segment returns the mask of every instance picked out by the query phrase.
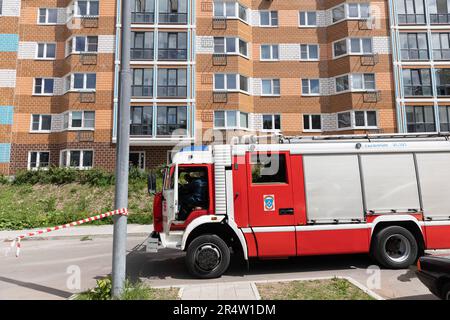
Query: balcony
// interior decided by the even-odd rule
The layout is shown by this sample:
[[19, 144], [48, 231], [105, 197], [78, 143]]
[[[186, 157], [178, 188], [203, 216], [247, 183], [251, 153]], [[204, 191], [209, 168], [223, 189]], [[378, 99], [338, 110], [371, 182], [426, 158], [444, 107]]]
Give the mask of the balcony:
[[95, 103], [96, 99], [96, 93], [94, 92], [80, 92], [79, 95], [79, 101], [82, 103]]
[[82, 65], [97, 65], [97, 53], [91, 52], [82, 52], [80, 55], [80, 61]]
[[175, 61], [186, 61], [187, 59], [187, 49], [171, 49], [162, 48], [158, 49], [158, 60], [164, 61], [168, 60]]
[[227, 29], [227, 21], [226, 17], [213, 17], [212, 20], [212, 29], [217, 30], [223, 30]]
[[152, 97], [153, 95], [153, 86], [143, 85], [133, 85], [131, 86], [132, 92], [133, 93], [131, 93], [133, 97]]
[[428, 97], [432, 96], [432, 87], [429, 85], [404, 85], [404, 93], [405, 97]]
[[154, 12], [132, 12], [131, 15], [131, 22], [137, 24], [154, 24], [154, 20], [155, 16]]
[[363, 92], [363, 102], [366, 103], [376, 103], [380, 101], [381, 101], [381, 92], [378, 90], [374, 91]]
[[82, 17], [81, 18], [81, 23], [82, 27], [87, 28], [98, 28], [99, 24], [99, 17], [97, 16], [84, 16]]
[[361, 56], [360, 59], [361, 66], [374, 66], [379, 63], [379, 55], [377, 54], [365, 54]]
[[130, 56], [131, 60], [150, 60], [150, 61], [154, 59], [154, 49], [148, 48], [131, 48]]
[[187, 13], [161, 13], [160, 11], [159, 16], [159, 23], [162, 24], [187, 24]]
[[213, 103], [227, 103], [228, 101], [228, 93], [226, 92], [213, 92]]
[[227, 64], [227, 54], [223, 53], [214, 53], [212, 56], [212, 65], [215, 66], [226, 66]]
[[187, 136], [187, 128], [186, 123], [180, 123], [178, 124], [157, 124], [157, 135], [160, 136], [170, 136], [174, 135], [174, 132], [177, 131], [176, 137], [177, 136]]
[[425, 14], [398, 14], [398, 23], [401, 24], [425, 24], [426, 20], [425, 19]]
[[438, 13], [436, 14], [430, 14], [430, 24], [449, 24], [450, 22], [450, 14], [448, 13]]
[[158, 98], [186, 98], [187, 96], [187, 86], [164, 86], [158, 85], [157, 94]]

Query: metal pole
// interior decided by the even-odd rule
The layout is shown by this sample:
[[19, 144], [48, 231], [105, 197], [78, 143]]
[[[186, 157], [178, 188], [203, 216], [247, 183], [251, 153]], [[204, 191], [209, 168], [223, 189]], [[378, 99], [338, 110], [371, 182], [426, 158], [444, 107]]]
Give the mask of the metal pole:
[[[117, 123], [116, 166], [115, 201], [115, 209], [127, 208], [128, 204], [128, 181], [129, 159], [129, 141], [131, 82], [130, 57], [131, 15], [131, 0], [121, 0], [121, 29], [120, 42], [121, 46], [120, 53], [120, 75], [119, 79], [120, 83], [119, 100]], [[126, 274], [126, 255], [127, 233], [127, 217], [122, 215], [116, 215], [114, 219], [113, 248], [112, 275], [112, 296], [117, 299], [123, 292]]]

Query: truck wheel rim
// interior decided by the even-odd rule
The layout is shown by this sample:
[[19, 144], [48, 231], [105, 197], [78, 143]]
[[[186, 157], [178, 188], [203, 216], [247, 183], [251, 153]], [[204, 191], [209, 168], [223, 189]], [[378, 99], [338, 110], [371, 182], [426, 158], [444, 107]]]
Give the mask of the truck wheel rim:
[[411, 251], [411, 245], [408, 239], [404, 236], [400, 234], [395, 234], [388, 237], [384, 243], [384, 249], [386, 254], [388, 258], [394, 262], [399, 263], [403, 262], [409, 258]]
[[203, 271], [210, 272], [217, 268], [220, 263], [222, 259], [221, 253], [218, 247], [212, 243], [208, 243], [201, 246], [196, 250], [195, 255], [195, 262], [198, 268]]

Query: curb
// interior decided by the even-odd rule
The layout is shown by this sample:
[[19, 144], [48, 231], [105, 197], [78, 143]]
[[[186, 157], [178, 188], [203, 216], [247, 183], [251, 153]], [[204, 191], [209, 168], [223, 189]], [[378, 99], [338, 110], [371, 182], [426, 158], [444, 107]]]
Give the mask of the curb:
[[[39, 236], [31, 238], [25, 238], [21, 240], [21, 242], [25, 241], [29, 241], [54, 240], [75, 239], [86, 237], [99, 238], [106, 238], [113, 237], [113, 234], [80, 234], [78, 235], [66, 235], [44, 236]], [[127, 233], [127, 236], [148, 236], [151, 234], [148, 232], [138, 232], [134, 233]], [[15, 239], [7, 238], [0, 238], [0, 242], [13, 242], [14, 240]]]

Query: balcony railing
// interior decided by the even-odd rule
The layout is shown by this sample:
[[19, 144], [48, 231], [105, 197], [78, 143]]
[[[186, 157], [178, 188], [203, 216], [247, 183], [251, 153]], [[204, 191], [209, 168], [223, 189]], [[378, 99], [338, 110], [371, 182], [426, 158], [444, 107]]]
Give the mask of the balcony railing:
[[171, 49], [159, 48], [158, 51], [158, 60], [169, 60], [186, 61], [187, 59], [187, 49]]
[[227, 18], [225, 17], [213, 17], [212, 20], [212, 29], [217, 30], [223, 30], [227, 29]]
[[132, 23], [141, 24], [153, 24], [155, 19], [154, 20], [155, 16], [154, 12], [132, 12], [131, 15], [131, 21]]
[[131, 86], [132, 90], [132, 96], [137, 97], [152, 97], [153, 95], [153, 86], [137, 85], [133, 85]]
[[96, 93], [94, 92], [80, 92], [79, 95], [79, 101], [82, 103], [95, 103], [96, 99]]
[[433, 52], [433, 59], [436, 60], [450, 60], [450, 49], [434, 49]]
[[223, 53], [214, 53], [212, 56], [212, 62], [213, 66], [226, 66], [227, 64], [227, 54]]
[[98, 16], [82, 16], [81, 19], [81, 23], [82, 27], [87, 28], [98, 28], [99, 23], [99, 19]]
[[432, 87], [427, 85], [404, 85], [404, 93], [406, 97], [415, 96], [432, 96]]
[[130, 135], [133, 136], [152, 136], [152, 125], [150, 124], [144, 125], [146, 124], [130, 124]]
[[178, 135], [182, 136], [186, 136], [187, 134], [187, 130], [186, 123], [182, 123], [184, 124], [157, 124], [157, 135], [162, 136], [169, 136], [173, 135], [174, 132], [178, 130]]
[[402, 60], [427, 60], [429, 59], [428, 50], [429, 49], [402, 49], [401, 52]]
[[378, 91], [372, 91], [364, 92], [363, 95], [363, 102], [368, 103], [375, 103], [380, 101], [381, 99], [381, 92], [377, 90]]
[[213, 92], [213, 102], [216, 103], [227, 103], [228, 101], [228, 93], [226, 92]]
[[365, 54], [360, 57], [360, 62], [362, 66], [375, 66], [379, 61], [379, 55], [375, 53], [376, 54]]
[[159, 23], [162, 24], [187, 24], [187, 13], [161, 13], [160, 11], [159, 16]]
[[80, 60], [82, 65], [96, 65], [97, 63], [97, 54], [92, 52], [84, 52], [80, 54]]
[[430, 14], [430, 23], [433, 24], [449, 24], [450, 22], [450, 14], [448, 13], [440, 13], [436, 14]]
[[425, 24], [426, 20], [425, 19], [425, 14], [398, 14], [398, 23], [401, 24]]
[[131, 48], [131, 54], [130, 52], [131, 58], [131, 60], [153, 60], [154, 58], [154, 49], [148, 48]]
[[436, 87], [438, 97], [439, 96], [450, 96], [450, 84], [445, 84], [447, 85], [437, 85]]
[[158, 92], [158, 98], [185, 98], [187, 95], [187, 86], [164, 86], [158, 85], [157, 94]]

